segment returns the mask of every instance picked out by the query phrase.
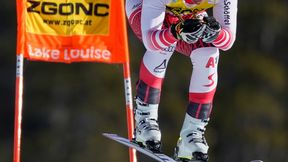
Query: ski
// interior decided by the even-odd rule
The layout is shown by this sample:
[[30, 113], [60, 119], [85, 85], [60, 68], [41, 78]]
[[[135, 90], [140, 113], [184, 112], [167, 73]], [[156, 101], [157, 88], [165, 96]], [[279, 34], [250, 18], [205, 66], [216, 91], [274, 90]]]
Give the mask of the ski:
[[142, 153], [148, 156], [149, 157], [154, 159], [160, 162], [176, 162], [175, 160], [168, 156], [162, 153], [155, 153], [143, 147], [142, 147], [135, 143], [130, 141], [129, 139], [119, 136], [116, 134], [103, 133], [102, 135], [108, 138], [124, 145], [128, 147], [133, 148]]
[[[135, 143], [130, 141], [129, 139], [122, 137], [116, 134], [104, 133], [101, 134], [109, 139], [113, 140], [126, 146], [130, 148], [133, 148], [142, 153], [146, 155], [151, 158], [155, 159], [156, 161], [163, 162], [178, 162], [176, 161], [167, 155], [166, 155], [162, 153], [155, 153], [143, 147], [142, 147]], [[249, 162], [264, 162], [261, 160], [253, 160]], [[200, 162], [199, 160], [196, 160], [192, 162]], [[189, 161], [191, 162], [193, 161]]]

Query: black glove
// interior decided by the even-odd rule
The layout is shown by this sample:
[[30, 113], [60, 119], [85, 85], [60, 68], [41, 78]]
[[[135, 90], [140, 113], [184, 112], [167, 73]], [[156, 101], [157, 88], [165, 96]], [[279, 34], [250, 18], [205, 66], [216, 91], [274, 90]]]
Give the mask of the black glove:
[[203, 34], [206, 25], [203, 25], [201, 21], [197, 19], [188, 19], [181, 22], [180, 22], [177, 24], [175, 24], [171, 25], [171, 31], [174, 37], [179, 40], [182, 40], [190, 44], [197, 42], [198, 40]]
[[207, 43], [211, 43], [216, 39], [219, 34], [221, 30], [221, 26], [217, 20], [213, 17], [204, 17], [203, 20], [206, 25], [205, 31], [204, 32], [202, 36], [202, 38], [203, 42]]

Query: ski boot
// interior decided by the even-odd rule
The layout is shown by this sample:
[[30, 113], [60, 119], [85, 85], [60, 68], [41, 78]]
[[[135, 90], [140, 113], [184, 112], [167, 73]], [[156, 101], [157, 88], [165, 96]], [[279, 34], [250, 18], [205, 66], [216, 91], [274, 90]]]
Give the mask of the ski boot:
[[134, 112], [135, 114], [136, 125], [135, 132], [135, 137], [134, 141], [141, 146], [146, 148], [152, 151], [153, 152], [161, 152], [161, 134], [158, 123], [157, 118], [158, 120], [158, 104], [149, 104], [145, 103], [138, 98], [137, 97], [135, 101], [136, 103], [136, 108]]
[[209, 148], [204, 136], [205, 127], [208, 123], [208, 118], [207, 120], [203, 120], [194, 118], [187, 114], [186, 114], [182, 129], [180, 133], [180, 138], [178, 139], [177, 146], [175, 149], [175, 152], [174, 157], [177, 162], [208, 162], [208, 155], [207, 153]]

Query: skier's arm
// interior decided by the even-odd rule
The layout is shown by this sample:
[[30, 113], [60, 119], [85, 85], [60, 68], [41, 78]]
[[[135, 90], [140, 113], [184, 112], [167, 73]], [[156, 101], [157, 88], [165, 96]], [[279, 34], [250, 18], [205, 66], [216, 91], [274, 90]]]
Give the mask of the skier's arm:
[[218, 22], [219, 22], [222, 27], [222, 28], [217, 38], [213, 42], [214, 45], [220, 49], [225, 51], [231, 48], [236, 38], [237, 15], [237, 0], [219, 0], [219, 2], [214, 6], [213, 11], [213, 15]]
[[172, 34], [170, 30], [170, 28], [166, 29], [162, 29], [163, 22], [165, 17], [166, 4], [168, 0], [143, 0], [142, 12], [141, 19], [141, 26], [143, 43], [147, 50], [154, 51], [162, 50], [163, 49], [175, 43], [177, 40]]

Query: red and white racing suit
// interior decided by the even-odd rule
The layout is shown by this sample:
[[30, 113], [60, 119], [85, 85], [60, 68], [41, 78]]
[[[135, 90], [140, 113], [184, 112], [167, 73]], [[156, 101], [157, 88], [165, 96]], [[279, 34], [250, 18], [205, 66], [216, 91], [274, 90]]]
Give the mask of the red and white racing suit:
[[[191, 116], [198, 119], [205, 119], [209, 118], [212, 108], [213, 99], [216, 89], [218, 76], [217, 71], [217, 67], [219, 59], [219, 49], [224, 51], [230, 49], [235, 41], [236, 35], [237, 0], [206, 0], [199, 5], [195, 5], [189, 8], [184, 5], [183, 0], [126, 0], [126, 13], [128, 17], [130, 26], [138, 38], [142, 40], [146, 49], [140, 68], [140, 73], [136, 88], [138, 97], [147, 104], [159, 104], [161, 89], [167, 66], [170, 58], [175, 50], [178, 52], [190, 57], [193, 66], [193, 70], [190, 82], [189, 91], [189, 104], [186, 112]], [[189, 44], [181, 40], [176, 40], [171, 33], [169, 25], [177, 23], [181, 20], [191, 18], [192, 15], [200, 14], [211, 8], [213, 17], [221, 24], [222, 28], [220, 33], [216, 39], [211, 43], [204, 43], [200, 38], [195, 44]]]

